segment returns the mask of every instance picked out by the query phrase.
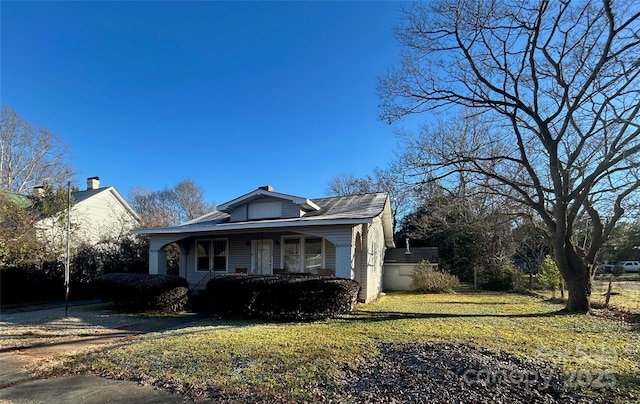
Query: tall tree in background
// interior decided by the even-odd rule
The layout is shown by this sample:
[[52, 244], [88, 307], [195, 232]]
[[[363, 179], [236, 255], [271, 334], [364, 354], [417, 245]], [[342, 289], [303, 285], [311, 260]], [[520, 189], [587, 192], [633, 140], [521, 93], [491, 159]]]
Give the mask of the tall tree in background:
[[153, 191], [141, 188], [133, 189], [129, 195], [129, 199], [133, 208], [141, 216], [144, 226], [151, 227], [160, 227], [180, 224], [200, 216], [215, 209], [215, 205], [205, 202], [204, 197], [204, 191], [191, 180], [184, 180], [175, 185], [173, 188], [166, 188], [160, 191]]
[[[132, 207], [141, 216], [143, 226], [150, 227], [162, 227], [176, 225], [192, 220], [215, 209], [215, 203], [207, 204], [204, 199], [204, 191], [191, 180], [185, 180], [178, 183], [172, 188], [166, 188], [160, 191], [153, 191], [141, 188], [132, 190], [129, 194], [129, 199]], [[167, 258], [167, 268], [169, 274], [178, 274], [179, 262], [179, 249], [176, 243], [166, 246]]]
[[621, 223], [617, 226], [608, 242], [605, 246], [604, 259], [610, 263], [614, 263], [618, 261], [629, 260], [640, 260], [640, 221], [636, 220], [635, 222], [629, 222]]
[[343, 196], [367, 193], [384, 192], [388, 192], [391, 202], [391, 206], [393, 218], [393, 225], [394, 229], [403, 216], [405, 215], [412, 209], [415, 195], [415, 185], [406, 183], [402, 177], [402, 170], [392, 165], [391, 168], [384, 170], [379, 168], [375, 168], [373, 174], [358, 178], [351, 174], [342, 174], [335, 177], [329, 182], [327, 189], [328, 195], [335, 196]]
[[[436, 130], [424, 133], [425, 155], [420, 167], [429, 178], [444, 178], [463, 170], [484, 180], [485, 191], [503, 196], [521, 207], [524, 214], [536, 213], [552, 241], [554, 257], [569, 290], [567, 309], [573, 312], [589, 311], [591, 279], [599, 251], [621, 217], [638, 206], [640, 134], [638, 115], [640, 107], [640, 5], [634, 2], [604, 0], [599, 2], [534, 0], [519, 2], [496, 0], [442, 0], [418, 4], [407, 10], [405, 23], [395, 33], [402, 49], [402, 62], [380, 80], [378, 90], [382, 100], [381, 118], [391, 122], [410, 114], [432, 111], [457, 112], [480, 121], [488, 130], [474, 131], [474, 124], [463, 133], [456, 130]], [[576, 222], [589, 218], [590, 244], [584, 248], [572, 240]]]
[[17, 193], [26, 193], [31, 191], [33, 187], [42, 185], [46, 183], [58, 187], [62, 186], [72, 177], [73, 172], [69, 162], [68, 149], [57, 136], [45, 128], [36, 128], [20, 118], [14, 110], [7, 106], [3, 106], [0, 110], [0, 189]]
[[513, 257], [515, 246], [509, 230], [512, 223], [512, 217], [487, 196], [476, 194], [473, 188], [465, 188], [447, 189], [437, 186], [435, 181], [430, 184], [430, 189], [422, 195], [418, 209], [404, 217], [397, 235], [399, 245], [405, 237], [416, 239], [415, 245], [422, 245], [438, 247], [441, 268], [456, 275], [463, 281], [470, 282], [474, 281], [474, 273], [479, 275], [479, 284], [484, 288], [504, 290], [512, 287]]

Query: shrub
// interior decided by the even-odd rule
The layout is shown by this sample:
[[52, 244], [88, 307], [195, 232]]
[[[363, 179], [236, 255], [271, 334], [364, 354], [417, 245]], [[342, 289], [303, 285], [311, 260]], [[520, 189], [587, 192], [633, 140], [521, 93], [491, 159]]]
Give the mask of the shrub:
[[538, 275], [537, 274], [538, 281], [541, 287], [547, 290], [551, 290], [553, 293], [553, 297], [555, 297], [555, 292], [558, 288], [560, 284], [561, 279], [559, 270], [556, 264], [548, 254], [545, 259], [540, 266], [540, 271]]
[[478, 276], [480, 287], [486, 290], [497, 291], [508, 291], [513, 289], [516, 282], [516, 278], [519, 274], [519, 270], [515, 268], [511, 262], [500, 262], [480, 268], [478, 271]]
[[105, 301], [111, 301], [118, 307], [135, 311], [158, 311], [173, 312], [183, 310], [188, 302], [188, 282], [183, 278], [172, 275], [158, 275], [123, 273], [112, 273], [95, 278], [92, 283], [95, 292]]
[[412, 283], [413, 290], [423, 293], [449, 293], [453, 291], [453, 289], [459, 285], [459, 281], [456, 276], [451, 274], [434, 271], [433, 272], [420, 274], [415, 276]]
[[209, 309], [219, 314], [247, 318], [257, 318], [273, 320], [314, 320], [332, 317], [352, 310], [355, 305], [359, 288], [357, 282], [348, 279], [311, 277], [307, 278], [297, 278], [282, 276], [250, 275], [241, 274], [229, 274], [208, 281], [206, 293]]
[[453, 289], [459, 285], [459, 280], [457, 276], [433, 269], [432, 265], [427, 260], [421, 260], [414, 268], [414, 272], [412, 284], [412, 288], [417, 291], [423, 293], [449, 293], [453, 291]]
[[64, 299], [64, 269], [55, 262], [46, 265], [36, 266], [35, 265], [16, 267], [6, 267], [0, 269], [0, 304], [4, 305], [11, 304]]

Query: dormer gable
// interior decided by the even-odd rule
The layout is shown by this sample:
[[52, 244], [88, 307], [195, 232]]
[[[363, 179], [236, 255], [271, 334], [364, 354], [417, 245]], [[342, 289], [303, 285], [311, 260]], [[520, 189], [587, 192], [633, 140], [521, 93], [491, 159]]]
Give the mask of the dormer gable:
[[270, 186], [264, 186], [246, 194], [218, 206], [218, 210], [225, 212], [230, 214], [230, 222], [236, 222], [271, 219], [298, 218], [303, 216], [308, 212], [317, 211], [321, 208], [310, 200], [306, 198], [275, 192], [274, 192]]

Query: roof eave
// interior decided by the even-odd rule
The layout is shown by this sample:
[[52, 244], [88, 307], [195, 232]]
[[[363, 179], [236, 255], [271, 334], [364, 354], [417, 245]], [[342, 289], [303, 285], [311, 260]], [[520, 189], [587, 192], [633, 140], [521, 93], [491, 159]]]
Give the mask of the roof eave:
[[290, 221], [262, 221], [250, 222], [228, 223], [206, 226], [181, 227], [147, 228], [135, 229], [130, 232], [133, 234], [144, 234], [148, 235], [155, 234], [199, 233], [263, 229], [275, 229], [273, 230], [295, 227], [322, 226], [341, 225], [353, 225], [373, 222], [373, 218], [353, 218], [351, 219], [328, 219], [306, 220], [295, 219]]
[[251, 192], [250, 192], [218, 206], [218, 210], [229, 213], [233, 208], [249, 201], [258, 196], [270, 196], [276, 198], [290, 201], [298, 205], [301, 205], [306, 211], [316, 211], [320, 210], [320, 207], [310, 200], [306, 198], [261, 189], [257, 189]]

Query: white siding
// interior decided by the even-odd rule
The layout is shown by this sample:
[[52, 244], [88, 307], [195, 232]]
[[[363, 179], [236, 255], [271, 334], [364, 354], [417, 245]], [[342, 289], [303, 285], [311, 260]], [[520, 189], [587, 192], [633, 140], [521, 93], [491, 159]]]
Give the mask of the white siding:
[[368, 225], [367, 233], [366, 248], [366, 285], [362, 285], [365, 290], [365, 301], [368, 302], [377, 298], [382, 290], [383, 272], [383, 266], [385, 246], [384, 235], [382, 223], [380, 216], [374, 218], [374, 222]]
[[282, 201], [273, 201], [271, 202], [250, 203], [248, 206], [248, 219], [252, 220], [270, 218], [282, 218]]
[[[139, 224], [131, 214], [120, 202], [112, 192], [117, 192], [112, 188], [108, 188], [72, 206], [70, 215], [71, 221], [71, 247], [77, 247], [83, 244], [95, 245], [101, 242], [118, 240], [128, 235], [131, 230]], [[58, 224], [53, 219], [47, 218], [39, 222], [38, 226], [44, 239], [51, 244], [52, 248], [59, 248], [66, 244], [66, 226]]]
[[411, 263], [410, 264], [404, 263], [386, 263], [384, 266], [384, 274], [383, 278], [384, 290], [412, 290], [411, 286], [413, 279], [414, 270], [415, 264]]
[[94, 244], [100, 241], [118, 239], [128, 234], [131, 229], [138, 224], [136, 221], [125, 208], [116, 198], [110, 188], [75, 205], [72, 209], [72, 221], [77, 227], [77, 242], [86, 242], [90, 244]]
[[232, 210], [230, 214], [230, 221], [233, 222], [237, 222], [246, 221], [247, 219], [247, 206], [246, 204], [238, 207]]
[[285, 201], [282, 205], [282, 218], [292, 218], [301, 217], [302, 215], [301, 211], [300, 206], [294, 203], [289, 201]]
[[336, 264], [336, 248], [334, 244], [330, 242], [325, 240], [325, 268], [329, 269], [333, 269], [335, 274]]

